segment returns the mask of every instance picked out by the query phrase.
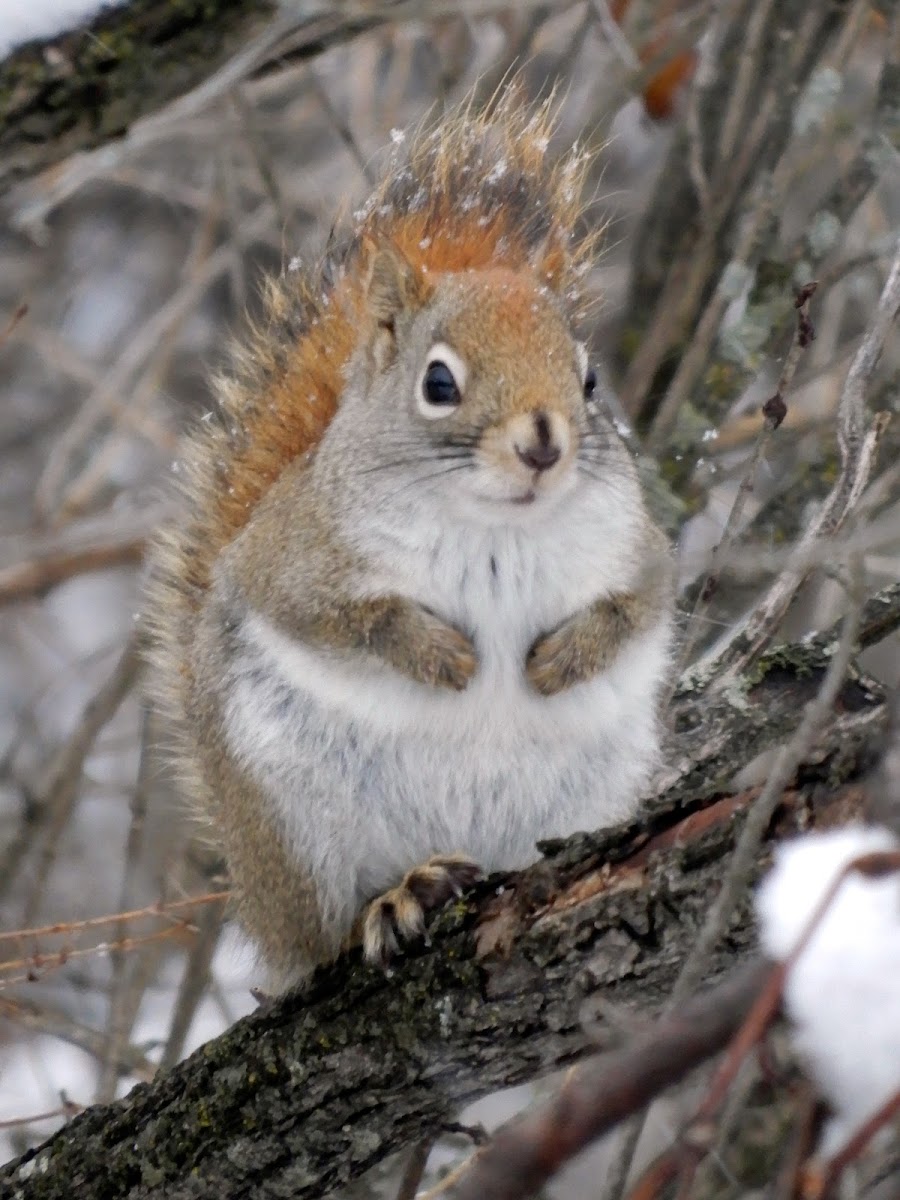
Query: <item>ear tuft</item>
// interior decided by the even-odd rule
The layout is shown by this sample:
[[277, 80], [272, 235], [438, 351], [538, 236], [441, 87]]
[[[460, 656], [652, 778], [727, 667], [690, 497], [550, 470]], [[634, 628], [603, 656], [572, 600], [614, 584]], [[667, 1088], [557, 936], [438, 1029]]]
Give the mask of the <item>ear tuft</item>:
[[571, 269], [571, 256], [567, 246], [566, 235], [554, 226], [534, 252], [532, 260], [540, 281], [556, 294], [561, 294]]
[[397, 319], [402, 313], [414, 311], [422, 307], [428, 299], [430, 291], [422, 276], [394, 246], [382, 246], [373, 251], [368, 277], [366, 292], [369, 310], [377, 324], [383, 328], [393, 330]]

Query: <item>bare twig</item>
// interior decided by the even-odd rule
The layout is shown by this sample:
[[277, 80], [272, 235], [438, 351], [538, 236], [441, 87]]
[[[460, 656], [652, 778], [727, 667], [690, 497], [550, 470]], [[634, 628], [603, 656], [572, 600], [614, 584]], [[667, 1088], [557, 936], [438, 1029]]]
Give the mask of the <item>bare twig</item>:
[[641, 61], [613, 16], [606, 0], [590, 0], [589, 7], [596, 19], [603, 33], [604, 37], [620, 61], [629, 71], [636, 72], [641, 69]]
[[[669, 1008], [681, 1004], [700, 984], [714, 949], [726, 930], [736, 908], [745, 894], [753, 872], [757, 852], [786, 787], [809, 748], [827, 715], [841, 686], [855, 648], [862, 607], [861, 582], [858, 569], [854, 575], [850, 606], [842, 628], [840, 641], [816, 696], [807, 707], [800, 724], [790, 741], [780, 752], [763, 789], [750, 808], [718, 894], [710, 907], [690, 953], [682, 966], [669, 998]], [[632, 1159], [644, 1124], [644, 1120], [631, 1137]], [[637, 1191], [631, 1200], [640, 1200], [644, 1194]]]
[[765, 29], [775, 0], [762, 0], [751, 7], [737, 67], [737, 75], [729, 96], [728, 104], [720, 131], [716, 164], [717, 174], [726, 169], [733, 156], [741, 124], [747, 120], [747, 108], [753, 81], [758, 75], [760, 57]]
[[114, 951], [129, 952], [138, 947], [161, 941], [175, 938], [182, 934], [196, 931], [195, 927], [186, 919], [174, 925], [146, 934], [103, 943], [90, 947], [75, 949], [65, 949], [48, 954], [35, 954], [5, 961], [0, 966], [0, 971], [20, 972], [0, 978], [0, 987], [36, 982], [50, 972], [60, 968], [72, 961], [109, 954]]
[[734, 254], [720, 276], [713, 294], [706, 306], [655, 415], [647, 439], [648, 450], [659, 452], [672, 432], [683, 406], [690, 397], [707, 361], [726, 309], [733, 299], [734, 280], [747, 270], [749, 261], [756, 251], [762, 233], [769, 221], [776, 201], [775, 180], [767, 180], [742, 226]]
[[701, 214], [706, 214], [712, 203], [711, 185], [707, 165], [707, 156], [701, 124], [701, 107], [704, 99], [716, 81], [718, 74], [718, 60], [723, 36], [728, 23], [733, 16], [734, 0], [713, 0], [708, 25], [700, 44], [697, 68], [688, 94], [685, 124], [688, 140], [689, 171], [700, 203]]
[[[45, 517], [54, 515], [63, 502], [73, 460], [126, 394], [134, 399], [133, 382], [139, 371], [160, 352], [164, 352], [169, 339], [178, 333], [187, 314], [191, 312], [207, 289], [226, 269], [237, 248], [228, 243], [213, 250], [214, 223], [209, 210], [197, 229], [180, 284], [169, 299], [145, 322], [130, 340], [118, 359], [87, 398], [52, 450], [34, 492], [35, 508]], [[271, 207], [266, 201], [248, 218], [248, 226], [268, 227], [272, 214]]]
[[138, 561], [147, 538], [154, 533], [170, 511], [166, 503], [155, 503], [142, 508], [114, 509], [99, 516], [68, 524], [62, 529], [30, 534], [0, 541], [0, 605], [33, 597], [76, 575], [116, 565]]
[[[761, 987], [745, 1019], [715, 1069], [704, 1099], [688, 1126], [680, 1142], [662, 1156], [662, 1161], [669, 1160], [673, 1169], [661, 1170], [659, 1164], [654, 1165], [632, 1192], [631, 1200], [642, 1200], [656, 1194], [649, 1185], [660, 1177], [670, 1178], [676, 1173], [681, 1173], [683, 1186], [678, 1195], [688, 1195], [697, 1167], [709, 1148], [709, 1131], [715, 1128], [715, 1120], [724, 1104], [742, 1065], [765, 1036], [780, 1011], [785, 982], [833, 903], [847, 877], [855, 872], [872, 879], [900, 870], [900, 851], [876, 851], [861, 855], [845, 865], [834, 877], [819, 900], [788, 955], [773, 968]], [[899, 1092], [863, 1126], [836, 1157], [832, 1159], [823, 1175], [826, 1189], [859, 1154], [877, 1130], [900, 1109]], [[811, 1200], [820, 1200], [825, 1192], [811, 1195]]]
[[50, 936], [69, 935], [109, 925], [116, 925], [145, 918], [172, 918], [174, 924], [179, 920], [172, 915], [190, 909], [227, 900], [230, 894], [227, 890], [223, 890], [177, 900], [163, 902], [128, 911], [75, 921], [57, 923], [38, 927], [0, 932], [0, 941], [24, 940]]
[[[22, 1028], [57, 1038], [83, 1050], [101, 1061], [107, 1050], [107, 1040], [101, 1032], [75, 1021], [66, 1013], [52, 1007], [45, 1001], [38, 1002], [30, 998], [12, 997], [0, 995], [0, 1016]], [[133, 1045], [121, 1045], [115, 1065], [119, 1071], [128, 1072], [143, 1081], [149, 1081], [155, 1073], [156, 1067], [138, 1047]]]
[[[115, 1095], [121, 1046], [127, 1043], [143, 990], [140, 970], [128, 977], [126, 956], [115, 948], [111, 953], [112, 973], [107, 1025], [107, 1041], [95, 1092], [95, 1101], [102, 1103], [112, 1100]], [[147, 743], [148, 714], [144, 711], [142, 719], [140, 767], [130, 803], [130, 818], [119, 895], [119, 907], [123, 912], [132, 906], [134, 881], [144, 840], [146, 805], [148, 748]], [[127, 919], [117, 922], [115, 942], [123, 942], [127, 937]]]
[[[283, 231], [288, 227], [291, 214], [278, 181], [277, 168], [265, 143], [256, 110], [247, 97], [243, 88], [239, 86], [232, 91], [230, 98], [238, 116], [245, 143], [258, 173], [264, 192], [269, 199], [277, 216], [278, 227]], [[239, 223], [234, 222], [237, 229]]]
[[411, 1152], [407, 1161], [396, 1196], [396, 1200], [415, 1200], [425, 1171], [430, 1154], [436, 1140], [436, 1136], [429, 1136], [416, 1143]]
[[818, 512], [802, 533], [794, 552], [794, 562], [785, 569], [743, 623], [708, 656], [707, 666], [726, 667], [732, 674], [751, 662], [768, 641], [809, 572], [806, 562], [810, 550], [820, 539], [829, 537], [839, 530], [856, 507], [869, 481], [880, 441], [890, 417], [885, 412], [868, 419], [865, 396], [889, 333], [900, 309], [900, 245], [898, 241], [892, 266], [872, 322], [848, 372], [838, 407], [838, 443], [841, 461], [840, 476]]
[[37, 802], [44, 814], [47, 824], [24, 906], [24, 920], [26, 924], [33, 920], [39, 906], [41, 894], [54, 862], [59, 841], [71, 815], [80, 789], [84, 764], [99, 733], [114, 715], [134, 685], [140, 668], [139, 637], [135, 633], [126, 645], [113, 671], [84, 709], [76, 728], [67, 741], [58, 749], [44, 769], [33, 790]]
[[309, 73], [310, 84], [329, 122], [340, 141], [348, 151], [366, 183], [370, 186], [374, 184], [376, 176], [372, 163], [363, 151], [349, 124], [343, 117], [335, 105], [328, 91], [323, 85], [313, 66]]
[[28, 305], [23, 302], [16, 308], [4, 327], [0, 332], [0, 349], [9, 340], [17, 328], [28, 312]]
[[680, 1003], [697, 988], [702, 979], [713, 949], [726, 930], [737, 905], [745, 894], [753, 872], [756, 853], [783, 793], [825, 721], [843, 682], [856, 646], [863, 603], [861, 564], [854, 560], [848, 590], [848, 609], [842, 625], [840, 639], [816, 696], [807, 706], [800, 724], [789, 741], [780, 751], [758, 798], [750, 808], [719, 893], [713, 902], [688, 958], [684, 964], [672, 992], [671, 1003]]
[[62, 1116], [68, 1118], [82, 1111], [84, 1106], [71, 1101], [66, 1101], [57, 1108], [21, 1117], [0, 1120], [0, 1129], [7, 1129], [58, 1118]]
[[668, 274], [654, 305], [645, 337], [629, 366], [621, 390], [622, 402], [631, 414], [642, 411], [656, 374], [675, 342], [691, 328], [708, 282], [716, 255], [716, 245], [738, 196], [748, 185], [748, 177], [756, 164], [780, 105], [782, 81], [793, 79], [822, 26], [823, 9], [808, 8], [801, 24], [794, 35], [769, 88], [764, 92], [735, 153], [713, 186], [714, 199], [691, 244], [689, 252], [681, 256]]
[[205, 993], [209, 979], [210, 969], [222, 930], [222, 914], [219, 906], [207, 905], [201, 911], [197, 924], [197, 931], [189, 951], [187, 966], [182, 978], [173, 1010], [167, 1041], [160, 1062], [160, 1068], [164, 1070], [178, 1062], [184, 1051], [184, 1045], [199, 1004]]
[[803, 1180], [803, 1200], [828, 1200], [846, 1168], [860, 1156], [878, 1132], [900, 1115], [900, 1090], [891, 1097], [861, 1126], [836, 1155], [823, 1165], [816, 1164], [808, 1169]]
[[619, 1122], [722, 1048], [739, 1028], [772, 968], [766, 964], [757, 964], [659, 1021], [647, 1032], [621, 1049], [605, 1053], [572, 1070], [558, 1093], [551, 1100], [505, 1126], [453, 1176], [426, 1194], [426, 1200], [445, 1195], [450, 1200], [521, 1200], [533, 1194], [574, 1155]]
[[763, 423], [743, 475], [717, 546], [713, 550], [711, 566], [699, 591], [695, 605], [688, 621], [681, 657], [679, 674], [686, 668], [698, 635], [698, 624], [715, 592], [722, 571], [723, 559], [729, 552], [742, 524], [745, 507], [755, 483], [757, 472], [775, 432], [780, 427], [788, 411], [785, 398], [789, 391], [802, 353], [815, 337], [808, 311], [809, 303], [817, 288], [816, 282], [810, 282], [796, 293], [797, 329], [789, 351], [785, 358], [775, 392], [762, 407]]

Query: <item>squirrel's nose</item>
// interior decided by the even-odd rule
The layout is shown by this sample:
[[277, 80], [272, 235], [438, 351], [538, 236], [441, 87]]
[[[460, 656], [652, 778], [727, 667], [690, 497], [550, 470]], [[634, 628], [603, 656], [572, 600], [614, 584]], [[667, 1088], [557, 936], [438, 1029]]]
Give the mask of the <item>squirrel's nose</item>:
[[534, 418], [534, 439], [530, 444], [523, 448], [516, 446], [516, 452], [520, 460], [530, 469], [541, 472], [549, 469], [559, 460], [561, 453], [560, 447], [552, 440], [550, 423], [545, 413], [537, 413]]

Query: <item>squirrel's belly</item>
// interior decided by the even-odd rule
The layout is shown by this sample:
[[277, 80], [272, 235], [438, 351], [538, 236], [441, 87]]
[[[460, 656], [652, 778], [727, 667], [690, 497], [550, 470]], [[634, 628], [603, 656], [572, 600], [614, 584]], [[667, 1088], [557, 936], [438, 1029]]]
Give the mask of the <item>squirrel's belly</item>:
[[259, 617], [252, 617], [245, 628], [246, 657], [236, 659], [228, 683], [225, 717], [231, 751], [262, 785], [298, 859], [318, 877], [320, 887], [345, 897], [348, 877], [356, 871], [359, 902], [396, 882], [402, 873], [434, 853], [462, 852], [474, 857], [487, 870], [519, 867], [536, 858], [535, 841], [607, 825], [631, 815], [656, 763], [658, 740], [655, 697], [667, 661], [668, 629], [626, 645], [609, 673], [549, 700], [530, 692], [518, 673], [497, 667], [460, 694], [436, 692], [379, 670], [362, 684], [358, 662], [351, 670], [281, 635]]

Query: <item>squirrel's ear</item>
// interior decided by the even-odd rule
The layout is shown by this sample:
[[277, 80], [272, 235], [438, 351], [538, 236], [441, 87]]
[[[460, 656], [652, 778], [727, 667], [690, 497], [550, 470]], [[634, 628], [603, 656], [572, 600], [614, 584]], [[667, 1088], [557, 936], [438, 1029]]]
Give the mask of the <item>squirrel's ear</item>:
[[403, 313], [417, 310], [425, 304], [430, 293], [421, 274], [393, 246], [382, 246], [373, 251], [369, 269], [367, 287], [368, 309], [379, 327], [393, 333], [397, 319]]

